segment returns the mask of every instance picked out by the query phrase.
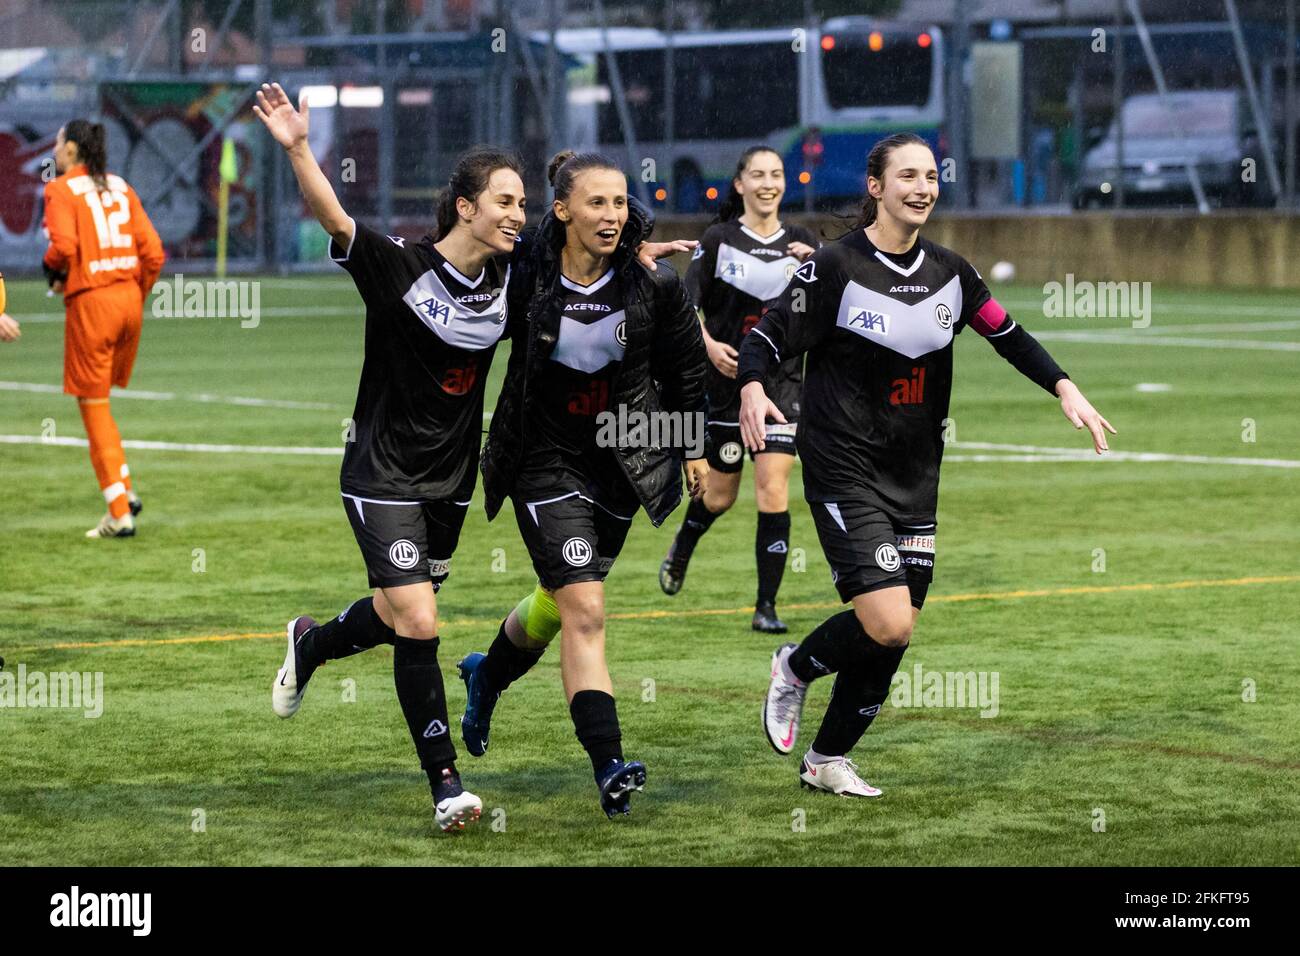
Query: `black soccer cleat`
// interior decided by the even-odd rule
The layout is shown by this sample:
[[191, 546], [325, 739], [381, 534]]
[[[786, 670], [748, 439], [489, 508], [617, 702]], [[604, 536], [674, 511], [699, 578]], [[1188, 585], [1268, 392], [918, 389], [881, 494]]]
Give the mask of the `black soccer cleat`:
[[643, 790], [647, 776], [645, 765], [638, 761], [626, 761], [614, 759], [596, 777], [601, 799], [601, 806], [608, 818], [612, 819], [617, 815], [630, 815], [630, 792]]
[[788, 629], [787, 625], [777, 617], [773, 601], [766, 601], [757, 603], [752, 621], [752, 630], [759, 632], [773, 634], [782, 634], [787, 633]]
[[132, 517], [138, 516], [141, 512], [143, 507], [140, 497], [133, 492], [128, 492], [129, 509]]
[[675, 537], [667, 555], [659, 568], [659, 583], [662, 591], [669, 596], [675, 595], [682, 589], [687, 569], [687, 562], [679, 562], [675, 560], [677, 540]]

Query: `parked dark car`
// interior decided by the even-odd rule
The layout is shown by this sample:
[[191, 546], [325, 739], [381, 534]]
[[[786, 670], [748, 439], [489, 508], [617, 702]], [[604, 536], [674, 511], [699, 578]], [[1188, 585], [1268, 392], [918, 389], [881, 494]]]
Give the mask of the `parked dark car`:
[[[1186, 164], [1189, 159], [1194, 162], [1208, 201], [1213, 205], [1272, 205], [1273, 200], [1259, 147], [1259, 137], [1245, 98], [1238, 90], [1176, 91], [1165, 100], [1156, 94], [1133, 95], [1123, 103], [1124, 155], [1123, 181], [1126, 205], [1179, 205], [1195, 203]], [[1086, 153], [1072, 199], [1075, 208], [1097, 208], [1114, 204], [1117, 173], [1116, 125], [1113, 121], [1103, 140]], [[1253, 160], [1253, 181], [1246, 181], [1244, 160]]]

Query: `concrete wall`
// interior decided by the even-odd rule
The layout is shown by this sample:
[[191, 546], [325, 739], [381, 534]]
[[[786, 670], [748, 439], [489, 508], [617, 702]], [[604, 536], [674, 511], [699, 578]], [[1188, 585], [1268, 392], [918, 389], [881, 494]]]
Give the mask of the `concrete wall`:
[[[1033, 284], [1064, 280], [1066, 273], [1091, 281], [1149, 281], [1160, 285], [1284, 289], [1300, 289], [1300, 217], [1260, 211], [1220, 211], [1208, 216], [1167, 212], [1127, 211], [1119, 215], [1101, 210], [1054, 215], [1024, 214], [937, 214], [922, 232], [927, 238], [953, 249], [986, 273], [995, 261], [1006, 260], [1016, 266], [1015, 282]], [[655, 238], [697, 238], [710, 221], [705, 217], [663, 217], [655, 231]], [[820, 235], [840, 236], [845, 226], [832, 217], [789, 215], [788, 220], [804, 222]], [[677, 255], [673, 264], [684, 271], [690, 259]]]

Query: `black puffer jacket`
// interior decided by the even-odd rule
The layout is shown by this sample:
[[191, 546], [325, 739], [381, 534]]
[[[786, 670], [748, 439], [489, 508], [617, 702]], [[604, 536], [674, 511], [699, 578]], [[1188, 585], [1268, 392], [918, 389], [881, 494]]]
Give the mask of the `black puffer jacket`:
[[[613, 385], [609, 408], [650, 413], [659, 410], [702, 414], [706, 411], [705, 389], [708, 361], [698, 319], [679, 277], [666, 262], [659, 262], [657, 272], [648, 271], [637, 259], [634, 251], [649, 235], [654, 222], [642, 206], [629, 201], [629, 216], [612, 261], [624, 293], [626, 340], [624, 356]], [[565, 241], [565, 228], [549, 211], [531, 238], [530, 249], [513, 264], [507, 294], [512, 326], [511, 352], [504, 381], [480, 461], [488, 518], [495, 517], [521, 470], [523, 452], [522, 411], [537, 385], [532, 373], [548, 360], [558, 340], [561, 316], [560, 253]], [[681, 449], [618, 447], [613, 451], [653, 524], [659, 526], [679, 504], [682, 496]]]

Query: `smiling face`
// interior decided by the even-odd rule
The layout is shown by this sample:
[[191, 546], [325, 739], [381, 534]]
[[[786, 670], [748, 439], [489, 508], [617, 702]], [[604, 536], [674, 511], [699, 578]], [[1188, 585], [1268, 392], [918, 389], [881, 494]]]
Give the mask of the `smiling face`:
[[513, 251], [516, 237], [523, 228], [525, 221], [525, 206], [524, 185], [519, 175], [512, 169], [503, 167], [493, 171], [485, 188], [472, 203], [464, 198], [457, 198], [457, 210], [463, 224], [468, 220], [468, 227], [473, 238], [492, 249], [494, 253], [508, 254]]
[[735, 188], [743, 198], [746, 212], [757, 218], [764, 218], [776, 214], [785, 191], [784, 167], [780, 156], [772, 151], [761, 150], [751, 156], [741, 174], [734, 181]]
[[557, 218], [566, 225], [567, 241], [571, 244], [576, 240], [591, 256], [608, 257], [614, 253], [628, 216], [626, 180], [622, 171], [602, 168], [593, 168], [577, 173], [567, 199], [555, 199], [554, 211]]
[[917, 229], [925, 223], [937, 200], [939, 192], [939, 177], [933, 153], [928, 147], [913, 143], [908, 143], [892, 150], [887, 157], [882, 178], [868, 177], [868, 191], [877, 201], [877, 219], [891, 218], [905, 229]]

